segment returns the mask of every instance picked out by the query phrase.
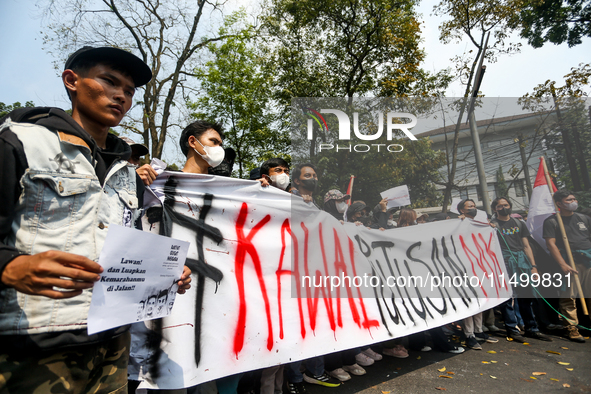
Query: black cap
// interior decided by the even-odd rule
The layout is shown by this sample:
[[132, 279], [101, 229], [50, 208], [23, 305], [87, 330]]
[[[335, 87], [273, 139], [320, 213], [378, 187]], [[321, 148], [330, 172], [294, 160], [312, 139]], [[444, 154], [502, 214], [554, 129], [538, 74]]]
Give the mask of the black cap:
[[110, 62], [118, 66], [127, 71], [134, 81], [135, 87], [139, 87], [144, 85], [152, 79], [152, 72], [148, 65], [142, 60], [131, 53], [121, 49], [112, 47], [98, 47], [84, 46], [69, 56], [64, 66], [64, 70], [69, 69], [75, 61], [84, 59]]
[[130, 146], [132, 150], [132, 154], [135, 152], [139, 156], [143, 156], [149, 153], [149, 149], [144, 145], [143, 144], [135, 143], [132, 139], [128, 137], [123, 136], [119, 138], [124, 141]]

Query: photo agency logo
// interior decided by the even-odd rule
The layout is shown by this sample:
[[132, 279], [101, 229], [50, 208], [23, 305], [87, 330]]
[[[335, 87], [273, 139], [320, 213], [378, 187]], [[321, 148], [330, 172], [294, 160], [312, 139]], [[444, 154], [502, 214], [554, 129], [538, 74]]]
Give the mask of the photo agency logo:
[[[360, 112], [352, 112], [352, 118], [343, 110], [331, 108], [323, 108], [318, 110], [308, 107], [303, 107], [303, 113], [307, 117], [307, 138], [310, 142], [320, 135], [322, 141], [318, 145], [318, 152], [335, 151], [346, 151], [360, 153], [366, 153], [371, 151], [395, 153], [404, 151], [403, 145], [391, 142], [402, 137], [414, 141], [418, 140], [410, 130], [417, 125], [418, 119], [414, 114], [403, 112], [392, 112], [376, 111], [366, 114], [365, 124], [360, 120]], [[333, 126], [329, 132], [329, 124], [335, 124], [335, 119], [338, 124], [338, 139], [335, 141]], [[363, 143], [351, 143], [356, 140], [365, 142]], [[385, 143], [383, 137], [385, 131]]]

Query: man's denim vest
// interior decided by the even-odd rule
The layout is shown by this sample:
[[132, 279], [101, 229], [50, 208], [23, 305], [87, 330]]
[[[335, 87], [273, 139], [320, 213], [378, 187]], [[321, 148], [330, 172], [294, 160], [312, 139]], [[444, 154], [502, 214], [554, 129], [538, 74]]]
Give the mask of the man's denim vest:
[[[50, 250], [57, 250], [85, 256], [94, 261], [98, 260], [106, 235], [111, 224], [134, 223], [138, 213], [135, 168], [123, 160], [116, 160], [109, 169], [103, 188], [95, 174], [90, 148], [81, 138], [61, 132], [53, 132], [44, 127], [26, 123], [15, 123], [8, 121], [2, 127], [10, 127], [22, 143], [29, 166], [20, 182], [22, 188], [11, 233], [5, 242], [16, 247], [20, 252], [32, 255]], [[85, 328], [92, 294], [92, 289], [85, 290], [81, 295], [68, 299], [56, 300], [41, 296], [26, 295], [9, 288], [0, 291], [0, 334], [32, 334]]]

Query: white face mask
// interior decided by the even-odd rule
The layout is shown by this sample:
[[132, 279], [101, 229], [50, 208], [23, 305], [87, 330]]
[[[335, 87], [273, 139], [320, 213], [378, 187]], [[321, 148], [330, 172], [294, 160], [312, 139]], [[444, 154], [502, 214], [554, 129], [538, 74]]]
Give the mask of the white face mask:
[[285, 173], [280, 173], [282, 174], [275, 175], [271, 175], [270, 178], [272, 182], [272, 185], [282, 190], [285, 190], [289, 183], [289, 176]]
[[343, 201], [339, 202], [338, 202], [334, 205], [336, 205], [336, 208], [339, 213], [344, 213], [347, 207], [347, 203]]
[[211, 147], [209, 146], [204, 146], [197, 138], [196, 140], [203, 148], [205, 152], [205, 155], [200, 154], [195, 148], [193, 148], [197, 154], [203, 158], [211, 167], [217, 167], [223, 160], [225, 156], [225, 150], [220, 146]]

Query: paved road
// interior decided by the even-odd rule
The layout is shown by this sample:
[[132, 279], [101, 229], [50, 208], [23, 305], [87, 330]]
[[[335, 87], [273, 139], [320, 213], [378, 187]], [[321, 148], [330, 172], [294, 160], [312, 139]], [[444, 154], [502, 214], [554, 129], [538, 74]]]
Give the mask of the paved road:
[[[338, 394], [361, 393], [371, 394], [452, 393], [553, 393], [557, 392], [568, 393], [591, 392], [591, 339], [582, 345], [557, 336], [552, 336], [554, 342], [544, 342], [532, 339], [528, 345], [508, 341], [503, 337], [504, 331], [500, 331], [499, 342], [495, 344], [482, 344], [483, 350], [467, 350], [462, 354], [456, 355], [434, 351], [428, 352], [411, 352], [407, 359], [397, 359], [384, 356], [384, 360], [366, 368], [367, 375], [356, 377], [336, 388], [328, 388], [310, 385], [306, 385], [309, 394]], [[545, 375], [534, 376], [533, 372], [545, 372]], [[560, 355], [548, 353], [548, 350], [559, 352]], [[568, 362], [568, 366], [561, 365], [557, 362]], [[582, 335], [589, 336], [589, 332], [581, 331]], [[450, 376], [452, 379], [439, 377], [441, 375]], [[444, 373], [437, 371], [445, 367]], [[563, 387], [564, 383], [571, 387]], [[487, 351], [497, 352], [492, 354]]]

